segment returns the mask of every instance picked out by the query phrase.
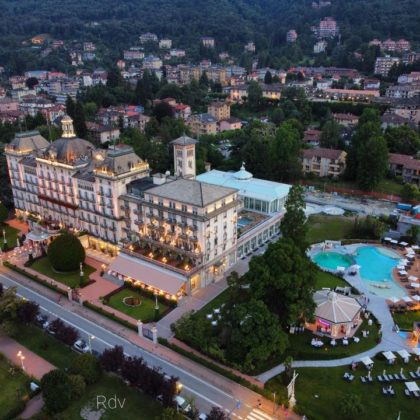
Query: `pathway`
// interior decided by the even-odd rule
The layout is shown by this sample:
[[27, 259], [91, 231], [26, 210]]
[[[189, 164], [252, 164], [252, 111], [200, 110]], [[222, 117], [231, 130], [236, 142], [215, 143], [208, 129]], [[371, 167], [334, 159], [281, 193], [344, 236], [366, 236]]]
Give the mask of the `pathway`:
[[[344, 358], [339, 359], [316, 361], [294, 361], [292, 364], [293, 367], [331, 367], [347, 365], [366, 356], [372, 357], [381, 352], [386, 351], [394, 351], [404, 349], [409, 350], [409, 347], [404, 339], [397, 333], [393, 330], [394, 322], [385, 299], [374, 294], [367, 288], [365, 283], [361, 279], [360, 275], [353, 276], [345, 275], [344, 278], [348, 283], [359, 290], [369, 301], [367, 308], [377, 319], [381, 325], [382, 337], [381, 343], [369, 350], [365, 352]], [[257, 376], [257, 379], [265, 383], [270, 379], [284, 371], [284, 365], [281, 364]]]

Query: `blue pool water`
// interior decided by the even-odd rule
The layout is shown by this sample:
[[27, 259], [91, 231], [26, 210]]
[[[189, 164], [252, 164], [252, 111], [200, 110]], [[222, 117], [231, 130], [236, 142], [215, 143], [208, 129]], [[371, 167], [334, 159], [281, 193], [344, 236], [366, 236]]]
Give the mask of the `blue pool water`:
[[[402, 338], [407, 339], [408, 337], [408, 332], [404, 331], [400, 331], [399, 334]], [[420, 342], [419, 340], [417, 347], [420, 348]]]
[[328, 269], [332, 270], [336, 270], [340, 266], [346, 268], [350, 267], [353, 263], [352, 259], [345, 255], [335, 252], [325, 251], [327, 252], [321, 252], [316, 255], [313, 259], [319, 266]]
[[242, 228], [246, 226], [252, 222], [254, 220], [248, 217], [240, 217], [237, 222], [237, 226], [240, 228]]
[[[322, 252], [317, 254], [313, 259], [320, 267], [332, 270], [336, 270], [338, 266], [348, 267], [353, 264], [360, 265], [360, 277], [366, 284], [370, 291], [380, 296], [387, 297], [395, 296], [400, 297], [407, 295], [404, 289], [399, 286], [393, 279], [392, 272], [397, 265], [401, 257], [397, 253], [381, 247], [371, 246], [361, 246], [350, 256], [340, 254], [336, 252]], [[379, 285], [387, 287], [385, 288], [376, 287]]]

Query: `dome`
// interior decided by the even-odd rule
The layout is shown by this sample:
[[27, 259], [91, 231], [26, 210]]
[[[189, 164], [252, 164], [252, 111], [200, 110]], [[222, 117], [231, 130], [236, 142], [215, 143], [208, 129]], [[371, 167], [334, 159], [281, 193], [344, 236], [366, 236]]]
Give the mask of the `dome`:
[[243, 162], [241, 167], [240, 170], [235, 173], [234, 172], [234, 177], [239, 180], [248, 180], [253, 178], [253, 174], [245, 170], [245, 163]]
[[83, 139], [77, 138], [74, 132], [73, 121], [68, 115], [64, 115], [61, 121], [63, 134], [62, 137], [56, 140], [47, 148], [46, 153], [47, 157], [60, 162], [71, 163], [78, 159], [85, 157], [90, 157], [91, 153], [94, 148], [93, 144]]
[[93, 144], [85, 140], [76, 137], [70, 138], [64, 138], [64, 137], [56, 140], [50, 145], [46, 151], [47, 156], [57, 161], [62, 162], [70, 163], [74, 161], [83, 157], [90, 156], [91, 152], [94, 148]]

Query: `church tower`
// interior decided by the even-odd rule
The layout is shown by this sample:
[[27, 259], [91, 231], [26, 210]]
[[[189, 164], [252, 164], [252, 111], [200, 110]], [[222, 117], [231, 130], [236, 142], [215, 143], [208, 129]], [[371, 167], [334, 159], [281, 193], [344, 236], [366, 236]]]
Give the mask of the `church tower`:
[[184, 135], [171, 142], [173, 146], [174, 158], [174, 167], [175, 175], [180, 177], [189, 178], [195, 178], [196, 174], [196, 165], [195, 146], [198, 141], [184, 134]]

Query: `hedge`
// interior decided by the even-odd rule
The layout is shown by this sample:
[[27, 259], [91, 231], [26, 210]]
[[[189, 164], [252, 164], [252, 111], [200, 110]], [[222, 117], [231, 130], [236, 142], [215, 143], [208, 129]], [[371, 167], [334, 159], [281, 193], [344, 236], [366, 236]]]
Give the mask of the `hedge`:
[[82, 305], [120, 324], [132, 330], [137, 332], [138, 330], [137, 325], [135, 325], [130, 322], [123, 319], [107, 311], [102, 308], [95, 305], [87, 301], [84, 301]]
[[64, 296], [67, 296], [67, 291], [63, 290], [55, 285], [51, 284], [47, 281], [43, 279], [42, 279], [36, 275], [34, 275], [7, 261], [5, 261], [3, 265], [17, 272], [34, 281], [39, 284], [48, 288]]
[[268, 391], [253, 384], [246, 379], [234, 373], [229, 370], [224, 368], [219, 365], [212, 362], [178, 346], [175, 344], [171, 343], [166, 339], [158, 336], [158, 342], [163, 345], [187, 358], [188, 358], [197, 363], [202, 365], [211, 370], [241, 385], [246, 387], [268, 399], [272, 399], [272, 393]]

